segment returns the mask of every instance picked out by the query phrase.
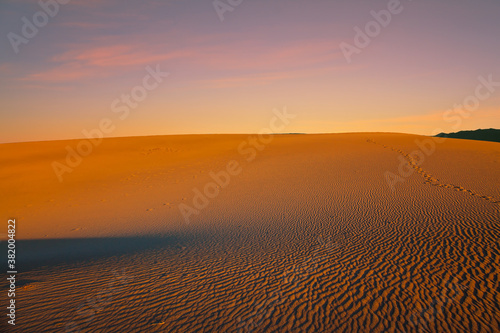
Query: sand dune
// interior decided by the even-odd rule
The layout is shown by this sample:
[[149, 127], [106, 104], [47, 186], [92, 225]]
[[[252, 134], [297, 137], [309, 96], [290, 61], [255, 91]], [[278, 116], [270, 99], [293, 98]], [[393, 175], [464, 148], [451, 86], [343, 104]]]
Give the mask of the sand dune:
[[[76, 147], [80, 140], [8, 144], [0, 145], [2, 212], [18, 221], [17, 239], [19, 252], [18, 329], [24, 332], [120, 332], [131, 331], [156, 332], [389, 332], [496, 331], [500, 330], [500, 147], [499, 143], [449, 139], [439, 143], [430, 138], [412, 135], [383, 133], [319, 135], [274, 135], [268, 143], [253, 144], [247, 135], [166, 136], [106, 139], [59, 181], [53, 169], [53, 162], [66, 163], [66, 146]], [[217, 194], [205, 201], [195, 199], [222, 172], [229, 175], [229, 183], [207, 188]]]

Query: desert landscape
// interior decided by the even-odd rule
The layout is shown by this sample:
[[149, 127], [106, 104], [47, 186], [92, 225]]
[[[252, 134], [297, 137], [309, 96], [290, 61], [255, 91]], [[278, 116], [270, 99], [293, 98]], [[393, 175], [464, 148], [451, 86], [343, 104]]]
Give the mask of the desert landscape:
[[227, 0], [1, 0], [0, 5], [0, 266], [3, 283], [0, 289], [0, 333], [151, 333], [173, 333], [500, 332], [500, 27], [500, 1], [412, 0], [351, 1]]
[[[2, 209], [16, 217], [19, 272], [17, 293], [18, 317], [16, 328], [23, 332], [322, 332], [345, 331], [372, 332], [491, 332], [500, 329], [500, 243], [500, 189], [499, 185], [500, 147], [498, 143], [390, 133], [350, 133], [317, 135], [276, 135], [263, 137], [243, 135], [193, 135], [108, 138], [59, 182], [50, 163], [66, 161], [65, 146], [76, 146], [79, 140], [3, 144], [0, 148], [2, 159]], [[220, 180], [204, 206], [195, 197]], [[186, 218], [186, 206], [198, 211]], [[252, 138], [261, 145], [251, 153]], [[419, 151], [426, 158], [418, 162]]]

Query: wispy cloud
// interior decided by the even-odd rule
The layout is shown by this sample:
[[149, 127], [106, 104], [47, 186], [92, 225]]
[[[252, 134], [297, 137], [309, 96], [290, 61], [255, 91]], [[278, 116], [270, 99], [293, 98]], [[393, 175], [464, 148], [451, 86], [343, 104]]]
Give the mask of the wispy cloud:
[[237, 87], [246, 86], [265, 85], [276, 81], [287, 80], [317, 76], [329, 72], [344, 70], [344, 67], [332, 67], [325, 67], [313, 69], [303, 69], [283, 71], [273, 71], [258, 73], [245, 74], [232, 76], [220, 77], [212, 79], [197, 81], [201, 86], [207, 88], [218, 88]]
[[237, 87], [253, 85], [263, 85], [268, 84], [272, 82], [297, 77], [297, 75], [293, 73], [287, 72], [273, 72], [271, 73], [251, 74], [239, 76], [225, 77], [198, 81], [202, 86], [212, 88], [216, 88]]
[[[321, 73], [325, 67], [331, 67], [334, 58], [341, 56], [335, 45], [328, 41], [298, 41], [284, 45], [265, 45], [255, 41], [242, 41], [235, 44], [214, 45], [201, 45], [194, 47], [173, 49], [144, 42], [130, 42], [126, 43], [118, 42], [110, 43], [110, 38], [100, 38], [89, 43], [98, 45], [82, 45], [68, 44], [64, 46], [66, 50], [50, 58], [44, 65], [46, 69], [26, 75], [22, 80], [29, 81], [64, 82], [86, 78], [110, 76], [117, 72], [136, 68], [142, 65], [163, 62], [176, 59], [181, 59], [183, 63], [195, 67], [199, 70], [217, 71], [214, 78], [205, 81], [209, 85], [219, 87], [232, 85], [265, 84], [272, 81], [297, 77], [308, 76], [315, 73]], [[139, 40], [140, 36], [134, 37]]]
[[67, 63], [48, 70], [28, 75], [20, 80], [25, 81], [53, 82], [63, 82], [79, 80], [83, 78], [93, 77], [97, 76], [102, 75], [102, 72], [98, 72], [96, 68], [87, 68], [79, 63], [73, 62], [71, 63]]
[[150, 52], [146, 46], [118, 44], [109, 46], [100, 46], [92, 48], [81, 48], [65, 52], [53, 57], [50, 62], [55, 64], [52, 68], [28, 75], [22, 80], [29, 81], [64, 82], [78, 80], [83, 78], [98, 77], [105, 77], [113, 74], [117, 71], [121, 71], [147, 64], [152, 64], [168, 60], [185, 56], [186, 53], [182, 51], [176, 51], [164, 53], [157, 52]]
[[138, 45], [134, 46], [125, 44], [106, 46], [66, 52], [62, 54], [58, 55], [53, 58], [53, 62], [79, 62], [85, 66], [108, 67], [113, 67], [132, 66], [151, 63], [168, 60], [186, 55], [184, 51], [176, 51], [164, 53], [156, 52], [151, 52], [147, 45]]
[[6, 62], [4, 63], [0, 63], [0, 73], [5, 74], [12, 73], [14, 70], [14, 65], [12, 63], [8, 63]]
[[201, 56], [194, 60], [199, 63], [210, 68], [233, 70], [262, 70], [292, 68], [302, 68], [319, 64], [331, 63], [337, 58], [341, 57], [338, 47], [330, 41], [321, 40], [288, 42], [287, 44], [272, 43], [265, 43], [249, 40], [251, 41], [242, 41], [230, 44], [211, 46], [205, 47]]
[[63, 27], [67, 27], [83, 29], [98, 29], [107, 27], [109, 25], [105, 23], [95, 22], [75, 21], [69, 21], [67, 22], [63, 22], [59, 23], [59, 26]]

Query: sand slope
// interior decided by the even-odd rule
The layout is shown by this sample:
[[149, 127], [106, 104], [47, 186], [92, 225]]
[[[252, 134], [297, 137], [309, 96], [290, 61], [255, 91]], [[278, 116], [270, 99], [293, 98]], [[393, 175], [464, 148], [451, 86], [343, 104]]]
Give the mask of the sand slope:
[[[500, 245], [500, 145], [496, 143], [446, 139], [420, 163], [411, 154], [426, 137], [402, 134], [364, 133], [325, 135], [278, 135], [258, 149], [254, 160], [248, 161], [250, 147], [247, 135], [174, 136], [107, 139], [59, 182], [50, 163], [65, 160], [65, 146], [76, 146], [79, 140], [0, 145], [2, 214], [18, 219], [18, 247], [26, 249], [19, 300], [18, 325], [25, 332], [60, 331], [116, 332], [131, 331], [170, 332], [267, 332], [280, 331], [303, 332], [356, 331], [373, 332], [466, 331], [496, 331], [500, 324]], [[210, 173], [225, 170], [232, 159], [238, 162], [241, 171], [187, 223], [178, 207], [183, 204], [193, 207], [194, 189], [202, 190], [211, 181]], [[387, 171], [404, 179], [391, 189], [386, 180]], [[406, 177], [397, 172], [401, 164], [414, 171]]]

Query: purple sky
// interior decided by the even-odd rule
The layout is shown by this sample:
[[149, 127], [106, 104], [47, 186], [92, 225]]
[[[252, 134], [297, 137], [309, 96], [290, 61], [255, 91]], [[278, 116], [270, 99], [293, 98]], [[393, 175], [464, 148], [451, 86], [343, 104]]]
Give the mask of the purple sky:
[[[273, 110], [287, 107], [288, 112], [297, 116], [283, 132], [340, 132], [385, 131], [431, 135], [438, 129], [446, 132], [478, 128], [500, 127], [500, 84], [485, 86], [482, 81], [500, 82], [500, 2], [492, 0], [446, 0], [380, 1], [244, 0], [235, 7], [227, 0], [220, 1], [227, 10], [219, 16], [211, 1], [156, 1], [74, 0], [58, 7], [58, 13], [52, 17], [42, 13], [38, 1], [3, 0], [0, 5], [0, 96], [2, 103], [0, 129], [0, 142], [34, 141], [83, 137], [82, 130], [96, 129], [103, 118], [110, 118], [115, 127], [107, 136], [207, 133], [255, 133], [268, 126]], [[355, 47], [355, 26], [364, 31], [367, 24], [372, 28], [369, 45], [357, 48], [348, 61], [340, 46], [349, 44]], [[146, 78], [151, 89], [143, 88], [148, 67], [171, 73], [159, 83]], [[371, 11], [378, 12], [397, 7], [385, 27], [375, 21]], [[35, 19], [42, 20], [34, 37], [22, 33], [25, 22], [33, 23]], [[129, 106], [122, 97], [133, 92], [147, 92]], [[453, 107], [469, 101], [469, 107]]]

